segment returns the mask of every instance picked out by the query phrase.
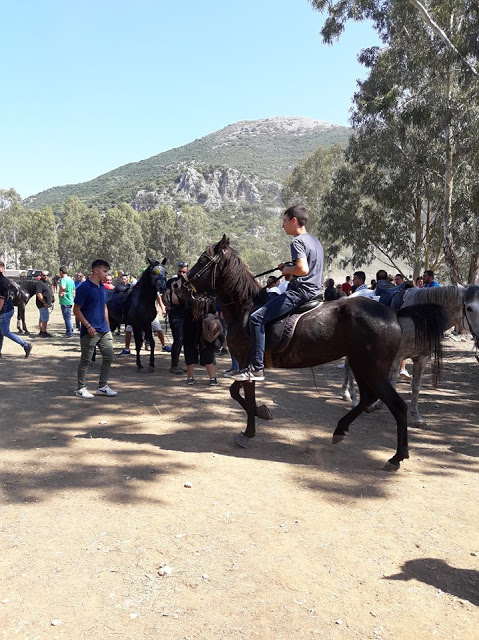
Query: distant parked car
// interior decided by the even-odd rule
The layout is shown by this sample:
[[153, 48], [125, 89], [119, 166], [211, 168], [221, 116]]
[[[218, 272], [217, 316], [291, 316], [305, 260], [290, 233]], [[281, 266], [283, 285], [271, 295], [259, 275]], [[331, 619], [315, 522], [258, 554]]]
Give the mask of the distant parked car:
[[35, 269], [29, 269], [27, 270], [26, 279], [36, 279], [41, 275], [42, 271], [43, 270]]

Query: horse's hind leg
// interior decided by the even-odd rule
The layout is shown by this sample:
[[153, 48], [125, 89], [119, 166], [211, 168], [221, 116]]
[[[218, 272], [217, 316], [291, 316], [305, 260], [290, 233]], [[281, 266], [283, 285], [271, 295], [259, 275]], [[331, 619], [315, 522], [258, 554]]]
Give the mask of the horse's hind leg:
[[418, 409], [418, 400], [421, 383], [424, 370], [427, 363], [430, 358], [429, 355], [420, 355], [413, 359], [413, 377], [411, 385], [412, 392], [409, 412], [410, 418], [409, 425], [415, 427], [426, 427], [427, 423], [421, 415]]
[[357, 380], [359, 388], [360, 398], [359, 403], [354, 407], [344, 416], [340, 419], [333, 435], [333, 444], [336, 444], [342, 441], [349, 430], [349, 426], [371, 403], [375, 401], [377, 397], [367, 385], [361, 381]]
[[354, 408], [358, 403], [358, 398], [355, 386], [355, 381], [354, 376], [347, 357], [346, 356], [344, 364], [344, 375], [342, 387], [342, 400], [347, 402], [351, 402], [351, 407]]
[[[230, 387], [230, 396], [236, 401], [237, 401], [244, 410], [247, 411], [245, 399], [240, 394], [241, 385], [242, 386], [240, 382], [234, 381]], [[269, 408], [265, 405], [259, 405], [255, 404], [255, 416], [261, 419], [266, 420], [273, 420], [273, 416]]]
[[384, 380], [378, 387], [378, 393], [379, 397], [386, 405], [392, 414], [396, 421], [397, 427], [397, 449], [395, 455], [383, 466], [384, 470], [391, 471], [397, 471], [400, 466], [400, 462], [405, 459], [409, 458], [408, 447], [407, 420], [407, 406], [388, 380]]

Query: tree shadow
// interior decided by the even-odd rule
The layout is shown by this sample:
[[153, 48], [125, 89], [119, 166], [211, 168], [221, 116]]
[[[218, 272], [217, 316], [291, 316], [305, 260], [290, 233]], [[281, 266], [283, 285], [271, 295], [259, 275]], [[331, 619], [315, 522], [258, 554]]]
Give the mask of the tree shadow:
[[395, 580], [402, 580], [406, 581], [414, 579], [434, 587], [459, 598], [468, 601], [479, 607], [479, 573], [477, 570], [461, 569], [452, 567], [442, 560], [435, 558], [420, 558], [422, 559], [410, 560], [404, 563], [401, 568], [403, 572], [390, 576], [386, 576], [382, 579]]
[[[242, 458], [293, 465], [297, 481], [334, 501], [345, 496], [386, 498], [398, 476], [381, 471], [383, 464], [394, 452], [396, 445], [396, 425], [388, 410], [360, 416], [352, 425], [345, 441], [333, 447], [331, 440], [337, 422], [349, 408], [339, 399], [342, 373], [334, 362], [312, 370], [268, 371], [268, 383], [257, 388], [258, 404], [267, 403], [275, 416], [274, 422], [257, 421], [257, 435], [248, 450], [237, 448], [233, 437], [245, 427], [245, 412], [228, 396], [229, 381], [223, 379], [219, 388], [209, 390], [198, 367], [198, 385], [186, 389], [184, 379], [169, 375], [169, 354], [158, 357], [155, 373], [147, 376], [138, 374], [133, 358], [117, 359], [112, 372], [112, 385], [120, 388], [121, 394], [115, 399], [102, 398], [86, 401], [74, 397], [75, 377], [80, 352], [73, 342], [60, 341], [52, 346], [47, 357], [10, 357], [0, 365], [1, 392], [0, 434], [5, 452], [23, 451], [31, 456], [28, 471], [12, 469], [0, 476], [6, 484], [6, 497], [16, 502], [32, 502], [46, 499], [48, 493], [69, 488], [104, 490], [105, 499], [121, 502], [141, 500], [140, 491], [133, 491], [126, 476], [138, 478], [144, 484], [187, 467], [173, 462], [166, 452], [191, 453], [217, 453], [237, 459]], [[445, 382], [439, 390], [426, 389], [421, 408], [429, 421], [428, 429], [409, 429], [411, 454], [423, 458], [421, 474], [454, 476], [460, 471], [477, 472], [476, 449], [470, 442], [477, 428], [474, 410], [478, 407], [476, 387], [469, 363], [446, 364]], [[84, 458], [84, 464], [77, 459], [73, 465], [59, 457], [62, 452], [68, 453], [79, 439], [86, 440], [80, 453]], [[56, 453], [55, 468], [41, 467], [38, 451]], [[93, 442], [103, 438], [124, 446], [108, 452]], [[112, 463], [95, 465], [95, 455], [111, 456]], [[88, 373], [88, 381], [95, 382], [100, 368], [98, 363]], [[397, 388], [408, 402], [409, 391], [406, 384]], [[151, 463], [151, 455], [159, 456], [159, 462]], [[230, 360], [222, 360], [226, 369]], [[466, 404], [472, 411], [463, 411]], [[407, 460], [401, 466], [407, 470]]]

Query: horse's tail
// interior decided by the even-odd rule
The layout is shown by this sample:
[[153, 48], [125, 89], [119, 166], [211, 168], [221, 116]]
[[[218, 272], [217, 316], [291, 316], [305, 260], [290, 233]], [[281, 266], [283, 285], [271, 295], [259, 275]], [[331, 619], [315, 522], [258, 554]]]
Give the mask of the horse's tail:
[[442, 367], [442, 340], [444, 332], [447, 329], [449, 320], [448, 315], [442, 305], [429, 303], [423, 304], [413, 305], [399, 309], [397, 313], [398, 320], [401, 325], [401, 318], [409, 318], [414, 322], [415, 330], [415, 338], [416, 348], [421, 351], [425, 350], [433, 354], [432, 368], [433, 374], [433, 384], [437, 386]]

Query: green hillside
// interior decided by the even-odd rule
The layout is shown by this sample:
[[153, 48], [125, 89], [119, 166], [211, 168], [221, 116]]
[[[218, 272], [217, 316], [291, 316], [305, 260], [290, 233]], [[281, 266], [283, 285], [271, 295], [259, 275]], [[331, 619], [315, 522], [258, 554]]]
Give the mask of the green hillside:
[[125, 165], [87, 182], [51, 188], [24, 200], [27, 206], [39, 208], [49, 204], [58, 212], [68, 197], [74, 195], [86, 203], [104, 208], [120, 202], [131, 202], [139, 189], [156, 190], [176, 179], [179, 167], [193, 161], [214, 166], [226, 166], [264, 178], [281, 181], [298, 162], [320, 146], [329, 146], [335, 143], [346, 145], [351, 129], [304, 118], [279, 118], [239, 122], [181, 147], [175, 148], [139, 162]]

